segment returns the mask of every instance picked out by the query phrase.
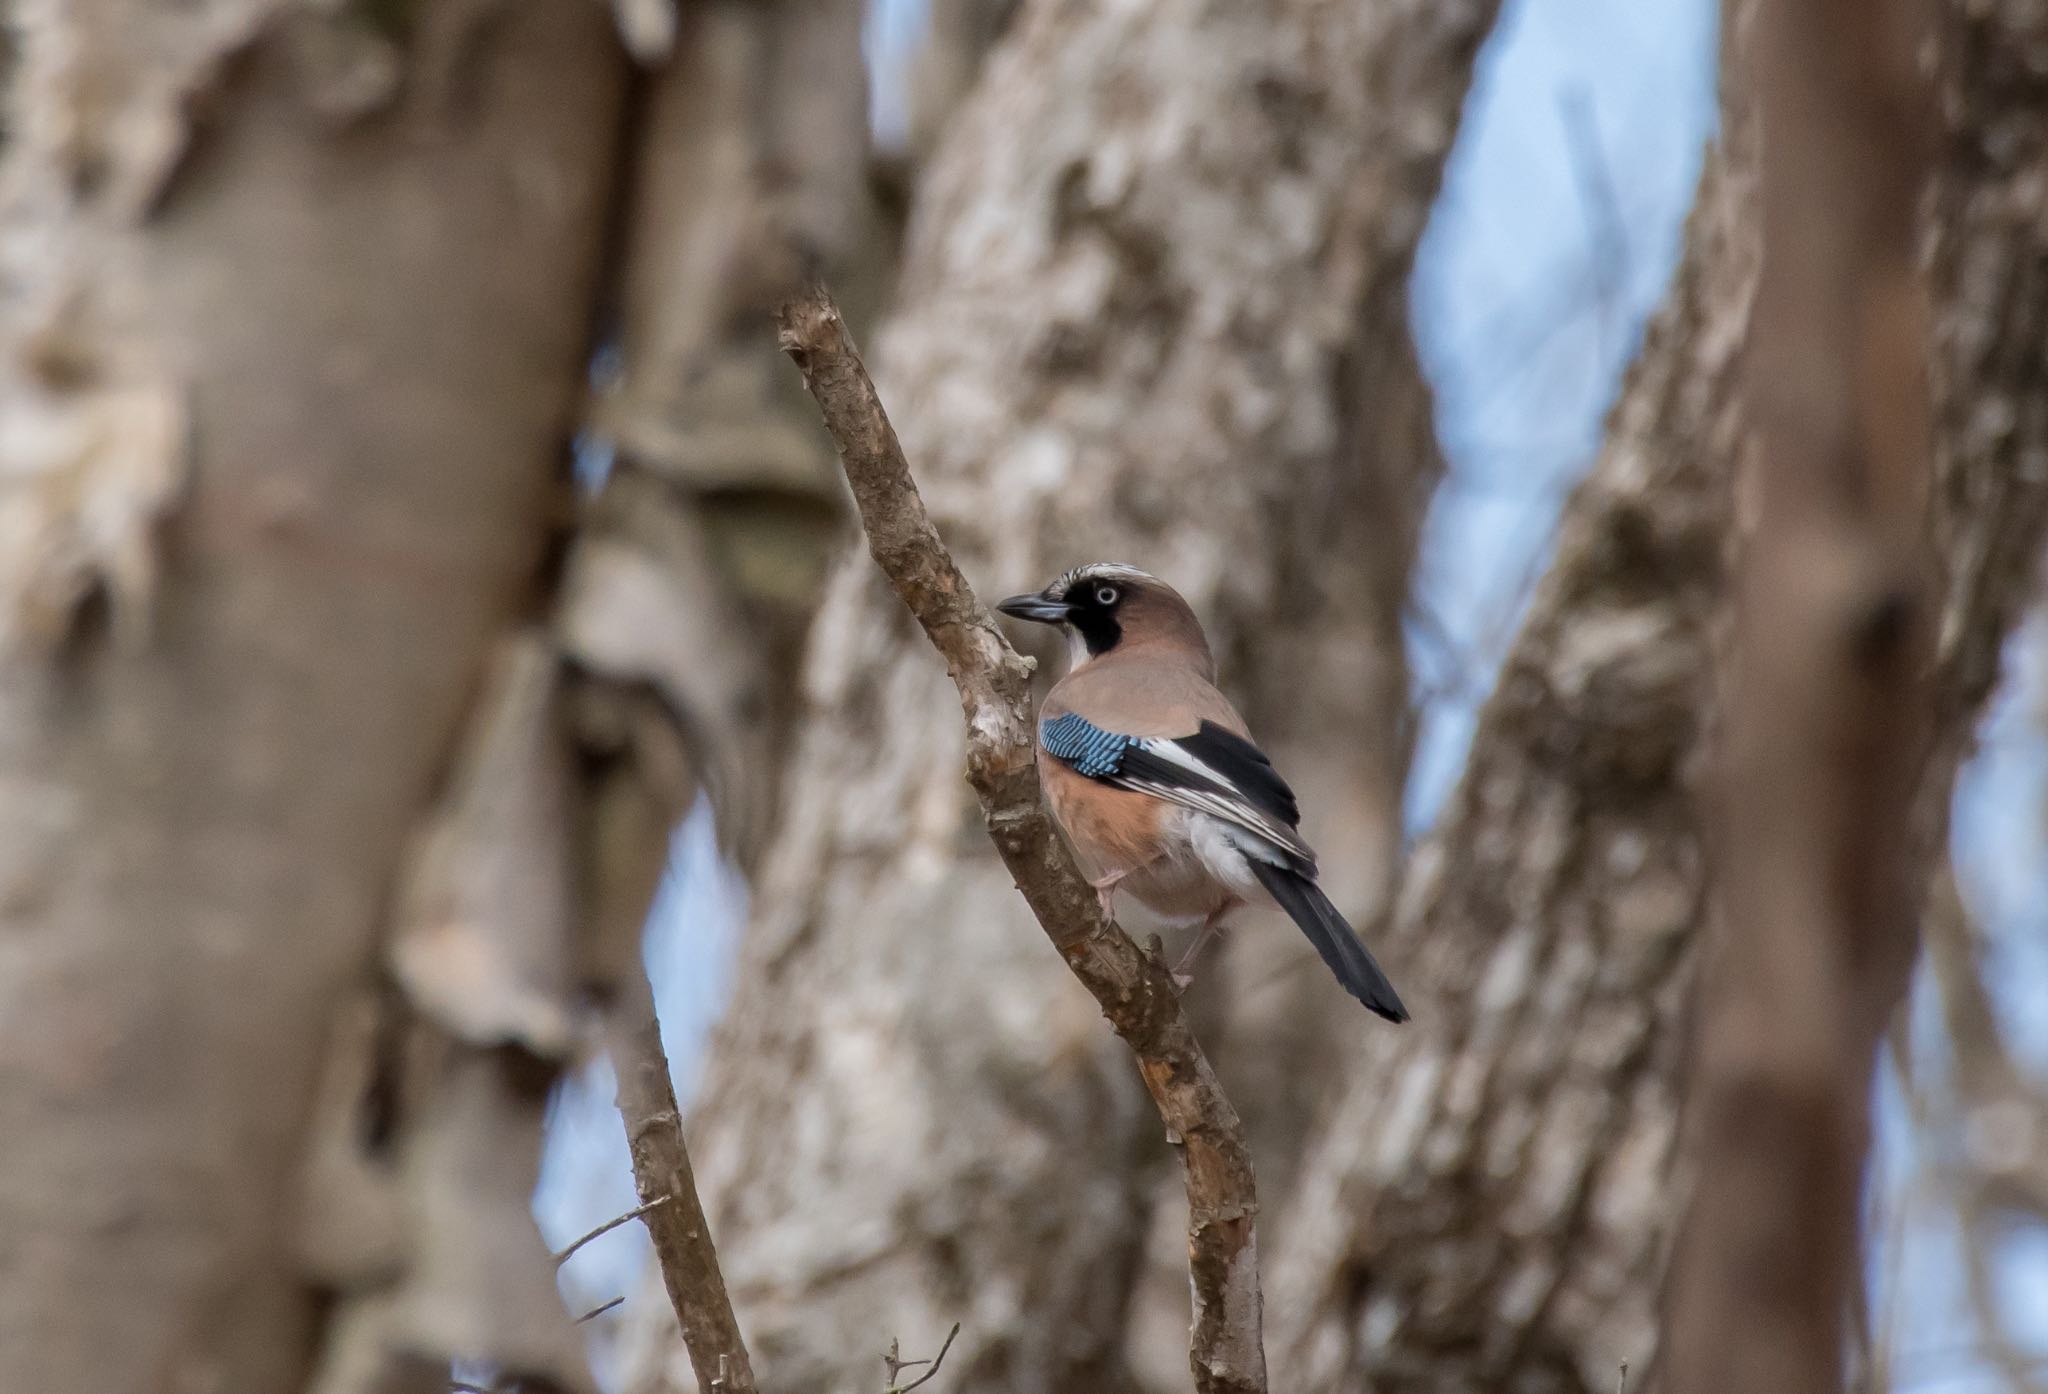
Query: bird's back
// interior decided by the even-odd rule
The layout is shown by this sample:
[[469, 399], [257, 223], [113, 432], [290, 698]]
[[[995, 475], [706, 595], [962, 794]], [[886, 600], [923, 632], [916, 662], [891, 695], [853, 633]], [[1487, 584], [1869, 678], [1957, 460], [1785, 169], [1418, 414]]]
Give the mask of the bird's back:
[[1103, 729], [1135, 737], [1178, 737], [1194, 733], [1203, 721], [1211, 721], [1239, 735], [1248, 735], [1243, 719], [1220, 691], [1178, 655], [1119, 650], [1079, 667], [1055, 685], [1041, 706], [1041, 721], [1076, 712]]

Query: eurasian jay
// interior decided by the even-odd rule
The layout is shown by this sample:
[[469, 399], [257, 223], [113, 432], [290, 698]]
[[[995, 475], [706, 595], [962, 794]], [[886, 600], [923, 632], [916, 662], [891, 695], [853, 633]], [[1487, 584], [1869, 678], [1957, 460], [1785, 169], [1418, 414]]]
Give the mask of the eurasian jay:
[[1231, 911], [1249, 902], [1274, 902], [1301, 928], [1346, 990], [1374, 1012], [1397, 1023], [1409, 1016], [1385, 974], [1317, 883], [1316, 857], [1297, 831], [1300, 817], [1295, 795], [1249, 738], [1244, 721], [1215, 685], [1215, 662], [1200, 623], [1188, 603], [1164, 581], [1131, 566], [1098, 562], [1069, 571], [1037, 593], [1007, 598], [996, 607], [1008, 616], [1059, 626], [1068, 637], [1069, 670], [1041, 704], [1037, 763], [1050, 811], [1083, 865], [1108, 915], [1121, 888], [1168, 922], [1202, 926], [1181, 964], [1185, 967]]

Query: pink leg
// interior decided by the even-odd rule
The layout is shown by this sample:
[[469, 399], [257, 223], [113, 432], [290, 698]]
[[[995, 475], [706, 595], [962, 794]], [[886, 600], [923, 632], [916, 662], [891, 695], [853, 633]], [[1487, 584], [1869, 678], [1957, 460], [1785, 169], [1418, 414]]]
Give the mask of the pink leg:
[[1211, 914], [1203, 923], [1195, 938], [1173, 967], [1172, 975], [1177, 985], [1184, 991], [1193, 981], [1191, 966], [1210, 941], [1218, 935], [1223, 919], [1231, 907], [1226, 905]]
[[1110, 873], [1089, 882], [1096, 892], [1101, 911], [1105, 919], [1115, 919], [1113, 906], [1115, 890], [1120, 881], [1130, 873], [1128, 869]]

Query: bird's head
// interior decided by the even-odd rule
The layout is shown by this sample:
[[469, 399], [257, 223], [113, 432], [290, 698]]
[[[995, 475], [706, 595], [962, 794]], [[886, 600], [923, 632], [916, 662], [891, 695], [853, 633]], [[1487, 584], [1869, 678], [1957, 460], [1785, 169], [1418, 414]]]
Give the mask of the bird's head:
[[1020, 619], [1058, 626], [1068, 635], [1074, 667], [1115, 650], [1137, 646], [1168, 645], [1190, 650], [1204, 666], [1213, 666], [1203, 632], [1191, 607], [1170, 585], [1150, 574], [1126, 564], [1098, 562], [1071, 569], [1038, 592], [1009, 597], [995, 607], [1002, 613]]

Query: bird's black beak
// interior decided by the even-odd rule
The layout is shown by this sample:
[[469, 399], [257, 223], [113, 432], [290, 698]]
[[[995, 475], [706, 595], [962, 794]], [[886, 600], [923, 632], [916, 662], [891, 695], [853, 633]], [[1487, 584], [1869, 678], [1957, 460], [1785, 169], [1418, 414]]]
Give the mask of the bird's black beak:
[[1069, 619], [1069, 611], [1065, 603], [1049, 600], [1040, 592], [1009, 597], [995, 607], [1002, 613], [1019, 619], [1048, 624], [1061, 624]]

